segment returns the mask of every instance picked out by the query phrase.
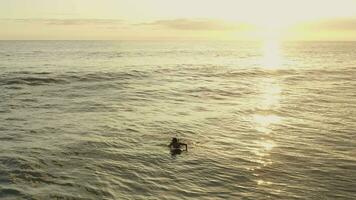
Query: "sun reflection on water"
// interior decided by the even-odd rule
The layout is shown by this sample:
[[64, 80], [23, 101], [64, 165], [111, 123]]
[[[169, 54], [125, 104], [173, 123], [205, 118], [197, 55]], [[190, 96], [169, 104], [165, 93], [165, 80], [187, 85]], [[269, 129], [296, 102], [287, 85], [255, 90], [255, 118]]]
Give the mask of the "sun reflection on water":
[[260, 185], [270, 185], [273, 183], [271, 182], [261, 180], [257, 180], [257, 184]]
[[275, 143], [271, 140], [267, 140], [265, 141], [260, 141], [259, 143], [262, 148], [264, 148], [264, 150], [268, 151], [273, 150], [271, 149], [275, 147]]
[[[255, 155], [262, 157], [268, 156], [270, 151], [276, 146], [275, 142], [271, 140], [267, 139], [261, 138], [261, 140], [256, 142], [256, 143], [259, 148], [254, 151]], [[266, 165], [269, 163], [271, 163], [271, 161], [262, 161], [261, 164]]]
[[272, 124], [276, 124], [280, 122], [281, 121], [281, 117], [278, 116], [273, 114], [268, 115], [264, 115], [256, 114], [258, 115], [254, 115], [254, 121], [259, 125], [266, 128]]
[[[258, 164], [252, 171], [256, 171], [255, 175], [257, 184], [262, 186], [267, 185], [271, 185], [272, 183], [264, 179], [258, 172], [260, 169], [273, 164], [273, 159], [270, 154], [271, 152], [277, 145], [273, 137], [273, 125], [280, 124], [283, 118], [277, 114], [278, 109], [280, 106], [281, 97], [282, 93], [282, 88], [277, 79], [272, 76], [263, 78], [260, 82], [259, 91], [260, 94], [257, 99], [256, 104], [256, 112], [252, 115], [252, 119], [254, 123], [256, 129], [261, 135], [255, 142], [255, 150], [253, 151], [256, 156], [255, 160]], [[278, 41], [274, 40], [270, 40], [265, 42], [263, 48], [262, 47], [263, 56], [261, 59], [261, 65], [263, 69], [267, 70], [271, 70], [280, 69], [282, 66], [282, 59], [280, 51], [280, 45]]]
[[263, 52], [263, 57], [261, 61], [261, 64], [262, 68], [267, 69], [277, 69], [281, 67], [283, 62], [281, 54], [281, 46], [280, 41], [271, 39], [272, 40], [267, 40], [263, 43], [262, 54]]
[[277, 124], [281, 122], [282, 118], [276, 114], [275, 109], [279, 108], [280, 104], [282, 89], [278, 82], [270, 78], [265, 79], [260, 87], [260, 94], [256, 102], [256, 105], [258, 112], [252, 115], [252, 119], [255, 123], [256, 130], [263, 133], [268, 134], [272, 131], [270, 127], [272, 124]]

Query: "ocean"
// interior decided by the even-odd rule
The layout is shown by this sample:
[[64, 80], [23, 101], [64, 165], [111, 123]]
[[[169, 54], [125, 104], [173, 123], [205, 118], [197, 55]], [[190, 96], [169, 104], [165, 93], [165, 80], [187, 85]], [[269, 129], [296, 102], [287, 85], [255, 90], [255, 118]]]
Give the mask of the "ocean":
[[[293, 42], [171, 41], [0, 41], [0, 198], [5, 199], [214, 199], [272, 200], [304, 199], [356, 200], [356, 42]], [[173, 156], [167, 147], [173, 136], [188, 144], [188, 151]]]

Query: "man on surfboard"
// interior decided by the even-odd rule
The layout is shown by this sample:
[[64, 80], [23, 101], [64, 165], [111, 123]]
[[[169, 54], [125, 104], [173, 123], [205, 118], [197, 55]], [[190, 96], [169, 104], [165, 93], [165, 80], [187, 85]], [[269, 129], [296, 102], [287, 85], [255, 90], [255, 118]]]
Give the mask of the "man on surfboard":
[[168, 145], [170, 149], [173, 153], [174, 150], [174, 152], [179, 151], [179, 154], [182, 150], [181, 149], [182, 146], [185, 146], [185, 151], [189, 151], [188, 150], [187, 144], [183, 143], [180, 143], [177, 138], [174, 137], [169, 145]]

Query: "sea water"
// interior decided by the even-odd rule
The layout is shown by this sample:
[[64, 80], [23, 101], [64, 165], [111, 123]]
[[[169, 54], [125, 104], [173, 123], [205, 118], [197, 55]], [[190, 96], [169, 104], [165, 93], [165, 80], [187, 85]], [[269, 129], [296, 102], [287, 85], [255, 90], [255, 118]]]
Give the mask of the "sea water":
[[[356, 199], [356, 42], [251, 42], [161, 41], [0, 41], [0, 199], [222, 199], [331, 199]], [[188, 151], [178, 155], [171, 155], [167, 146], [173, 136], [188, 144]]]

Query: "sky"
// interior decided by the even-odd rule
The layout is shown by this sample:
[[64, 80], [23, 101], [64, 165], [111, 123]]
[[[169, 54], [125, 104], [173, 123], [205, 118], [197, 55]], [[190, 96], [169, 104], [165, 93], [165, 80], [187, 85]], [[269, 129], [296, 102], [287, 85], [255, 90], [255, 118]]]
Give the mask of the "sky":
[[175, 40], [261, 40], [270, 39], [293, 40], [305, 40], [356, 41], [356, 0], [0, 0], [0, 40]]

